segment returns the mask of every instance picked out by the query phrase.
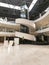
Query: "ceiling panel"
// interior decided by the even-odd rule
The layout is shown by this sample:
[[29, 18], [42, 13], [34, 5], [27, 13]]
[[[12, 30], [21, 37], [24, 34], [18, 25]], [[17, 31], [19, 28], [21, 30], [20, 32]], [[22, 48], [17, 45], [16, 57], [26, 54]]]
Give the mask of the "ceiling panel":
[[[35, 5], [32, 9], [29, 14], [30, 14], [30, 19], [33, 19], [34, 20], [34, 19], [37, 19], [39, 17], [39, 13], [40, 13], [45, 10], [48, 6], [49, 5], [49, 0], [38, 0]], [[17, 6], [22, 6], [23, 3], [26, 3], [28, 5], [28, 8], [33, 0], [0, 0], [0, 2], [7, 3], [7, 4], [12, 4]], [[16, 10], [16, 14], [20, 15], [20, 13], [17, 12]], [[15, 15], [15, 11], [14, 11], [14, 15]], [[0, 14], [2, 11], [0, 11]], [[12, 12], [11, 14], [13, 14]], [[1, 9], [0, 9], [1, 10]], [[5, 12], [5, 11], [4, 12]]]
[[25, 1], [26, 3], [28, 6], [28, 8], [33, 0], [0, 0], [0, 2], [2, 2], [10, 4], [17, 5], [21, 6]]
[[34, 17], [34, 20], [36, 16], [36, 20], [38, 18], [39, 14], [43, 12], [49, 5], [49, 0], [38, 0], [35, 5], [30, 12], [30, 16], [33, 20]]

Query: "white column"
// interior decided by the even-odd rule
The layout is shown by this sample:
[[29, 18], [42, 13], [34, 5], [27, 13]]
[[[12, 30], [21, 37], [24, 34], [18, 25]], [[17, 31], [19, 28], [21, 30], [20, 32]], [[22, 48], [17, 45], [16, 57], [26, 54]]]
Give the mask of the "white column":
[[42, 41], [44, 41], [44, 36], [42, 34]]
[[19, 38], [14, 38], [14, 42], [16, 46], [17, 45], [19, 44]]
[[27, 9], [27, 13], [28, 19], [29, 21], [29, 11]]
[[41, 13], [40, 12], [39, 17], [41, 17]]
[[6, 37], [4, 37], [4, 40], [6, 40]]
[[8, 39], [7, 41], [5, 36], [4, 39], [4, 46], [7, 47], [8, 47]]

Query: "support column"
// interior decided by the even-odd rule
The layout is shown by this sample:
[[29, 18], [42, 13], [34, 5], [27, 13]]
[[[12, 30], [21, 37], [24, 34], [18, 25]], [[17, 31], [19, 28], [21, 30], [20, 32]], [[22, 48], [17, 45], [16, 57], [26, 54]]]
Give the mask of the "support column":
[[27, 9], [27, 17], [29, 21], [29, 11]]
[[40, 12], [39, 17], [41, 17], [41, 13]]
[[7, 41], [5, 36], [4, 39], [4, 46], [7, 47], [8, 47], [8, 39]]
[[44, 41], [44, 36], [42, 34], [42, 41]]
[[6, 37], [4, 37], [4, 42], [6, 39]]
[[19, 45], [19, 38], [14, 38], [14, 41], [15, 45]]

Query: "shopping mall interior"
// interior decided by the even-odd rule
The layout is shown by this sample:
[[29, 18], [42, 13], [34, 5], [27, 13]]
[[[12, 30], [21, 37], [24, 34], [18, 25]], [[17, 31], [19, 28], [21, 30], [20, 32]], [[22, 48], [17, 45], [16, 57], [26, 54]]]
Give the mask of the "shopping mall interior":
[[0, 0], [0, 65], [49, 65], [49, 0]]

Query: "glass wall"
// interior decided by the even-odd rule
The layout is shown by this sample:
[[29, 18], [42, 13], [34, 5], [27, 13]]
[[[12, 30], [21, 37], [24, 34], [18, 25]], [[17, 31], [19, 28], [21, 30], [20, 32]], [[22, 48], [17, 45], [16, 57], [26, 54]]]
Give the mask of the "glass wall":
[[27, 26], [23, 25], [21, 25], [20, 28], [20, 32], [27, 33], [29, 33], [29, 28]]

